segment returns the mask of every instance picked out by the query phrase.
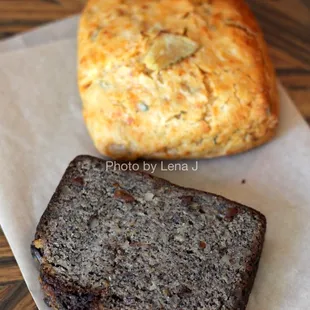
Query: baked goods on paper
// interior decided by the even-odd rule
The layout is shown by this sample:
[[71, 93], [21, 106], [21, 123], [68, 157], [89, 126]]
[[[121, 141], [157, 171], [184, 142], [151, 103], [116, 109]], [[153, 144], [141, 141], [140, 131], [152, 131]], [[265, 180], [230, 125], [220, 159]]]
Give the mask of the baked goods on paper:
[[64, 175], [38, 225], [32, 248], [33, 255], [40, 263], [40, 279], [47, 303], [55, 309], [120, 309], [124, 310], [167, 309], [206, 309], [211, 310], [220, 309], [241, 310], [245, 309], [257, 270], [263, 245], [266, 226], [266, 219], [262, 214], [250, 208], [216, 195], [174, 185], [169, 182], [145, 173], [110, 169], [104, 160], [88, 156], [79, 156], [71, 162]]
[[245, 151], [266, 142], [272, 138], [275, 132], [278, 116], [278, 97], [273, 66], [270, 61], [262, 33], [248, 7], [243, 0], [216, 0], [212, 1], [180, 0], [150, 1], [90, 0], [87, 5], [81, 18], [78, 41], [78, 80], [80, 93], [83, 103], [83, 114], [89, 132], [98, 150], [103, 154], [118, 159], [135, 159], [140, 157], [168, 159], [183, 158], [205, 158], [227, 155]]

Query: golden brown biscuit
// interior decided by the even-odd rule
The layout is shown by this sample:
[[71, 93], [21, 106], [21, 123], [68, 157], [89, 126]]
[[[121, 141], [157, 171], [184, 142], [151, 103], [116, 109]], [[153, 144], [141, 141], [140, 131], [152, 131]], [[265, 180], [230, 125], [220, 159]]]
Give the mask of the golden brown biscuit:
[[262, 34], [251, 12], [243, 0], [111, 0], [90, 0], [86, 6], [81, 18], [78, 42], [78, 82], [83, 105], [84, 118], [90, 134], [98, 150], [103, 154], [117, 159], [156, 158], [208, 158], [236, 153], [250, 149], [267, 141], [274, 135], [278, 117], [278, 98], [274, 70], [270, 61]]

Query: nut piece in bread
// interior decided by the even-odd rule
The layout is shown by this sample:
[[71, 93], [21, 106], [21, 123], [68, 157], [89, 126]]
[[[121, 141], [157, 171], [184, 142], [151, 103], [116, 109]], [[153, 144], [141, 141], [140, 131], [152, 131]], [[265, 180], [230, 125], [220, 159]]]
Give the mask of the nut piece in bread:
[[86, 6], [81, 18], [78, 39], [78, 81], [80, 93], [83, 103], [83, 114], [89, 132], [99, 152], [116, 159], [157, 158], [165, 159], [190, 158], [207, 158], [232, 154], [248, 150], [270, 140], [274, 135], [278, 119], [278, 97], [274, 70], [270, 61], [262, 33], [248, 7], [243, 0], [167, 0], [163, 1], [147, 0], [90, 0]]

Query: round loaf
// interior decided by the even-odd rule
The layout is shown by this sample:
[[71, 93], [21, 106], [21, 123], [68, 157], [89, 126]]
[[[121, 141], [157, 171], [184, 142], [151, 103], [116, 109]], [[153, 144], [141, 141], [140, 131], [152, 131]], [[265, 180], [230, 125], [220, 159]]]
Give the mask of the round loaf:
[[116, 159], [156, 158], [166, 159], [189, 158], [207, 158], [232, 154], [248, 150], [273, 138], [278, 120], [278, 97], [274, 71], [267, 50], [262, 33], [247, 5], [241, 0], [129, 0], [90, 0], [81, 17], [78, 41], [78, 80], [80, 93], [83, 103], [83, 115], [90, 134], [99, 152]]

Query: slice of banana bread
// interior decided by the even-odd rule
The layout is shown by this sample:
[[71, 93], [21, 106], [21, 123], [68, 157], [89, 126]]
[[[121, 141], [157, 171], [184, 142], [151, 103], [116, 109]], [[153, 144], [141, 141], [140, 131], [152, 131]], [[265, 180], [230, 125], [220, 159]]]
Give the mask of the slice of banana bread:
[[266, 225], [265, 217], [257, 211], [213, 194], [177, 186], [148, 174], [137, 172], [113, 171], [106, 168], [106, 161], [88, 156], [79, 156], [71, 162], [39, 223], [33, 243], [31, 247], [33, 256], [40, 262], [40, 279], [47, 303], [55, 309], [111, 309], [118, 310], [175, 309], [180, 310], [245, 309], [258, 266], [263, 244]]

